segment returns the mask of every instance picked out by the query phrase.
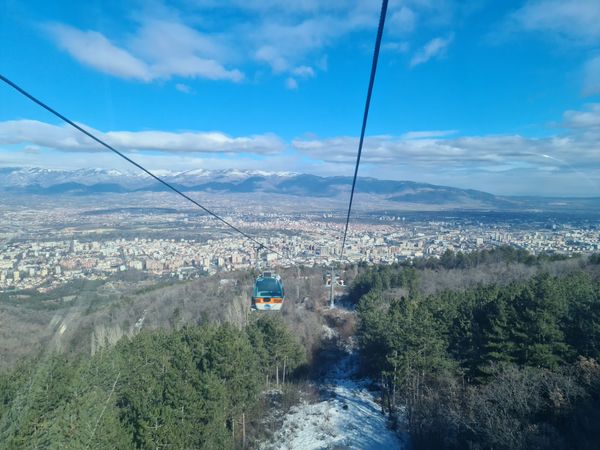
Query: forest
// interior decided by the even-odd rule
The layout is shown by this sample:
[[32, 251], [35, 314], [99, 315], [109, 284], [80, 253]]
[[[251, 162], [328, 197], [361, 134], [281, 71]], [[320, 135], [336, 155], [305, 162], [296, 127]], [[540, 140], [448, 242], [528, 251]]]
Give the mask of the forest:
[[[277, 427], [277, 417], [299, 400], [300, 385], [310, 378], [316, 387], [327, 360], [337, 354], [324, 350], [322, 335], [327, 323], [345, 340], [357, 340], [361, 374], [370, 377], [391, 426], [409, 435], [414, 449], [598, 449], [600, 445], [600, 256], [533, 255], [521, 250], [500, 248], [467, 254], [447, 252], [440, 258], [427, 258], [391, 265], [345, 267], [344, 277], [351, 284], [338, 304], [352, 319], [340, 323], [334, 312], [322, 308], [327, 304], [321, 270], [301, 268], [301, 278], [293, 279], [295, 270], [285, 271], [289, 298], [281, 314], [248, 315], [244, 308], [253, 276], [244, 273], [130, 293], [111, 301], [99, 288], [93, 299], [75, 298], [70, 310], [59, 303], [48, 310], [74, 319], [52, 322], [48, 332], [53, 338], [45, 348], [24, 353], [0, 371], [0, 448], [144, 449], [149, 448], [247, 448], [267, 439]], [[67, 339], [61, 332], [65, 323], [81, 324]], [[20, 314], [46, 313], [33, 304]], [[228, 298], [228, 307], [217, 310], [211, 306]]]
[[263, 316], [251, 320], [244, 330], [230, 324], [217, 325], [209, 323], [170, 330], [142, 331], [132, 338], [124, 337], [113, 347], [104, 347], [93, 355], [53, 353], [25, 361], [0, 375], [0, 441], [2, 448], [121, 449], [152, 448], [230, 448], [243, 444], [247, 434], [259, 433], [264, 411], [262, 392], [269, 386], [282, 383], [306, 363], [306, 352], [278, 316]]
[[[600, 445], [600, 342], [600, 280], [597, 255], [588, 258], [538, 257], [519, 251], [501, 249], [467, 256], [448, 253], [438, 260], [422, 260], [409, 264], [369, 268], [358, 274], [348, 296], [349, 301], [356, 304], [358, 323], [357, 332], [363, 371], [381, 383], [382, 406], [395, 426], [408, 430], [415, 449], [481, 449], [597, 449]], [[482, 283], [473, 274], [482, 268], [499, 274], [497, 281]], [[437, 272], [441, 278], [453, 278], [455, 286], [441, 289], [430, 286]], [[520, 264], [523, 268], [534, 267], [533, 272], [526, 270], [499, 275], [503, 266]]]
[[[210, 321], [216, 323], [228, 322], [240, 327], [247, 323], [249, 300], [257, 272], [241, 271], [224, 272], [194, 280], [159, 282], [152, 280], [137, 282], [118, 280], [79, 280], [44, 293], [21, 292], [0, 294], [0, 371], [12, 367], [18, 360], [46, 352], [94, 354], [99, 347], [114, 345], [122, 336], [133, 336], [141, 329], [168, 329]], [[309, 353], [313, 352], [323, 320], [315, 308], [328, 292], [323, 286], [322, 268], [300, 268], [300, 278], [297, 269], [281, 269], [280, 274], [286, 281], [288, 307], [281, 311], [285, 324], [291, 328]]]

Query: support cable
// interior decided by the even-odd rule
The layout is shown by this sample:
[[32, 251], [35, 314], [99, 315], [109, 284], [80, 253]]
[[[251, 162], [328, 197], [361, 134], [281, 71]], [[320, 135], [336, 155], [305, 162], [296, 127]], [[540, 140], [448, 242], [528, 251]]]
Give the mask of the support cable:
[[7, 84], [26, 97], [51, 113], [90, 138], [102, 146], [113, 152], [151, 177], [171, 190], [198, 207], [227, 226], [243, 236], [250, 241], [283, 258], [288, 259], [280, 253], [266, 246], [255, 238], [251, 236], [210, 210], [158, 176], [154, 174], [144, 167], [90, 132], [86, 130], [65, 116], [43, 102], [28, 92], [12, 81], [0, 73], [0, 80]]
[[346, 240], [355, 189], [356, 181], [361, 158], [363, 144], [370, 104], [375, 77], [378, 61], [380, 48], [384, 26], [388, 4], [388, 0], [382, 0], [382, 5], [375, 46], [369, 83], [365, 107], [363, 117], [361, 132], [352, 186], [345, 226], [341, 250], [340, 259], [343, 259]]

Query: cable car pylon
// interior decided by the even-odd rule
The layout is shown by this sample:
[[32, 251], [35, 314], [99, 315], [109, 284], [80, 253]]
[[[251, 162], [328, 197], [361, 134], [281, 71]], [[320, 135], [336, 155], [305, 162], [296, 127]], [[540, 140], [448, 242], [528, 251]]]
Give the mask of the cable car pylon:
[[256, 258], [255, 262], [257, 271], [260, 273], [261, 269], [260, 264], [260, 252], [263, 248], [267, 248], [263, 245], [261, 244], [256, 247]]
[[334, 286], [335, 282], [335, 274], [333, 265], [331, 266], [330, 277], [330, 309], [334, 309], [335, 307], [335, 290]]

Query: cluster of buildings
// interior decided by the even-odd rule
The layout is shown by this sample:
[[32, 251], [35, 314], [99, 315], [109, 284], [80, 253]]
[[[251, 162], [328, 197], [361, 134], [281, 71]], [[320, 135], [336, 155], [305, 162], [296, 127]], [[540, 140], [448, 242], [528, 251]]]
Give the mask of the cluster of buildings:
[[[78, 239], [68, 238], [55, 232], [52, 239], [12, 239], [0, 246], [0, 291], [30, 289], [45, 291], [79, 278], [94, 280], [108, 278], [116, 274], [137, 271], [156, 277], [192, 278], [208, 273], [260, 266], [327, 265], [338, 260], [341, 242], [342, 225], [328, 216], [304, 218], [279, 216], [248, 219], [244, 222], [244, 228], [251, 231], [267, 247], [260, 249], [240, 235], [224, 235], [221, 230], [217, 239], [170, 239], [137, 237], [116, 239], [102, 238], [102, 233], [86, 232]], [[543, 252], [576, 253], [592, 253], [600, 250], [600, 228], [592, 226], [558, 225], [533, 227], [529, 224], [487, 224], [464, 219], [419, 221], [399, 219], [391, 221], [382, 217], [354, 222], [349, 230], [344, 259], [354, 262], [389, 263], [420, 257], [439, 256], [448, 250], [467, 252], [503, 245], [512, 245], [535, 254]]]

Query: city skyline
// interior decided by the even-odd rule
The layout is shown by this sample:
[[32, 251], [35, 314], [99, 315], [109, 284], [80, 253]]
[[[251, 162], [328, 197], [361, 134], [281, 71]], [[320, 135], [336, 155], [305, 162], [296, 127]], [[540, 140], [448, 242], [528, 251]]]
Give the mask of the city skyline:
[[[256, 246], [241, 236], [231, 234], [208, 217], [186, 212], [151, 210], [136, 213], [127, 209], [97, 210], [71, 206], [56, 208], [45, 218], [26, 208], [8, 209], [1, 216], [14, 224], [21, 224], [17, 233], [7, 232], [0, 257], [0, 292], [17, 289], [31, 289], [44, 293], [75, 280], [103, 280], [133, 271], [151, 278], [187, 280], [217, 273], [261, 267], [330, 267], [332, 263], [339, 263], [340, 239], [343, 224], [326, 214], [304, 213], [282, 214], [249, 213], [231, 214], [231, 218], [264, 242], [268, 250], [257, 251]], [[387, 215], [365, 214], [350, 227], [344, 261], [348, 263], [389, 264], [426, 257], [440, 258], [448, 251], [464, 253], [507, 246], [527, 251], [533, 255], [545, 254], [559, 256], [588, 255], [599, 252], [599, 227], [591, 220], [576, 216], [523, 214], [486, 217], [485, 213], [456, 215], [450, 212], [403, 214], [399, 212]]]

